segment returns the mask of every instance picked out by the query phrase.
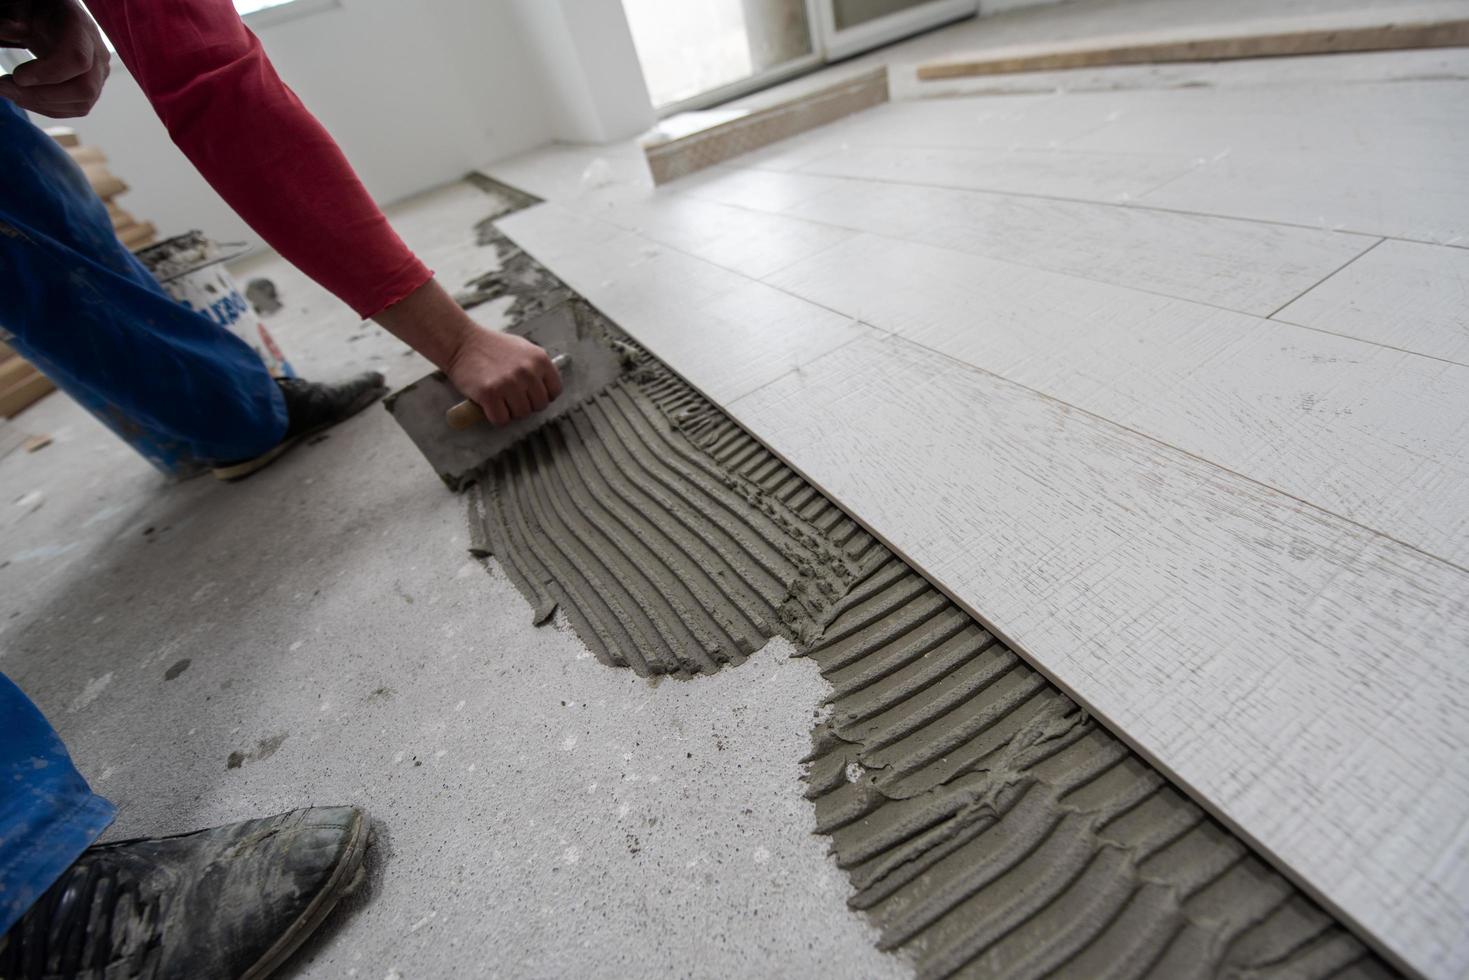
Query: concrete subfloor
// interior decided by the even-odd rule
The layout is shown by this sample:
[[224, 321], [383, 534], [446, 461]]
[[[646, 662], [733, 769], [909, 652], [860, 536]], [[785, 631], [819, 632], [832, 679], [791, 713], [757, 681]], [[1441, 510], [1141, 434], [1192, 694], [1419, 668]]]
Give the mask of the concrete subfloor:
[[[167, 482], [65, 396], [51, 395], [16, 419], [21, 428], [54, 437], [50, 447], [0, 458], [0, 667], [31, 695], [61, 731], [83, 772], [121, 808], [108, 839], [183, 831], [312, 804], [358, 803], [376, 824], [368, 881], [283, 973], [295, 977], [598, 976], [905, 976], [904, 962], [875, 950], [876, 933], [844, 904], [849, 888], [814, 829], [798, 765], [826, 687], [812, 662], [793, 658], [783, 640], [718, 676], [654, 684], [599, 664], [566, 627], [534, 629], [528, 607], [496, 566], [487, 571], [468, 557], [463, 501], [441, 486], [385, 411], [375, 407], [239, 485]], [[267, 321], [298, 370], [314, 378], [377, 366], [396, 387], [427, 371], [427, 363], [269, 255], [239, 271], [274, 279], [286, 308]], [[392, 209], [395, 225], [451, 287], [494, 266], [493, 251], [473, 245], [472, 226], [490, 207], [477, 189], [455, 184]], [[491, 303], [475, 313], [490, 322], [502, 307]]]

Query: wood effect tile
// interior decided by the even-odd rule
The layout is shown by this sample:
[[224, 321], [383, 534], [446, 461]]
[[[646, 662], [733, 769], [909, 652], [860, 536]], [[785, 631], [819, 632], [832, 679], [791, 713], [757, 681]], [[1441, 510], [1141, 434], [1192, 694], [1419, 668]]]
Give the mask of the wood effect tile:
[[1452, 562], [1469, 564], [1469, 368], [1233, 312], [932, 247], [861, 236], [769, 277], [772, 285], [1131, 428]]
[[1275, 314], [1277, 319], [1469, 365], [1469, 249], [1387, 240]]
[[1190, 456], [892, 336], [860, 339], [732, 404], [731, 413], [937, 582], [1341, 913], [1368, 931], [1406, 963], [1430, 976], [1456, 976], [1469, 967], [1461, 928], [1469, 913], [1462, 817], [1469, 805], [1469, 770], [1461, 763], [1469, 736], [1469, 574]]

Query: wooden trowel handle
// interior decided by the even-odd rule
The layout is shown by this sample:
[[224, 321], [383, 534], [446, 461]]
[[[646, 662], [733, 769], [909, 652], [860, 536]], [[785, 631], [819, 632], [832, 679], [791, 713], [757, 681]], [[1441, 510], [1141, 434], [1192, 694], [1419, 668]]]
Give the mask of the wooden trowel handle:
[[[460, 430], [466, 429], [486, 419], [479, 405], [469, 400], [463, 400], [446, 411], [446, 422], [451, 429]], [[551, 357], [552, 363], [560, 373], [569, 369], [571, 362], [569, 355], [561, 353]]]

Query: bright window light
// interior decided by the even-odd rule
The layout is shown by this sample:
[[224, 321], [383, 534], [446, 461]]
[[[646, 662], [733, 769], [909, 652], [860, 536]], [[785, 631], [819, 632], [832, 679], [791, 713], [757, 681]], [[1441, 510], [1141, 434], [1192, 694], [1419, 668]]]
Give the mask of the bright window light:
[[287, 3], [294, 2], [294, 0], [234, 0], [234, 4], [238, 12], [242, 15], [249, 14], [261, 10], [282, 5]]

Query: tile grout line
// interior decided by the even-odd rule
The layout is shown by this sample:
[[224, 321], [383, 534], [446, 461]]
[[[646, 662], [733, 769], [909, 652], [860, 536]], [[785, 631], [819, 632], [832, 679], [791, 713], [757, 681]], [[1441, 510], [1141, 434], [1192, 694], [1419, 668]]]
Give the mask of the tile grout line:
[[[815, 356], [803, 363], [796, 365], [758, 385], [754, 388], [729, 400], [726, 404], [732, 407], [739, 402], [792, 375], [801, 373], [824, 358], [841, 350], [863, 338], [862, 333], [858, 334]], [[865, 328], [887, 337], [897, 336], [858, 319], [849, 318], [856, 326]]]
[[949, 184], [928, 183], [824, 173], [800, 169], [786, 170], [747, 166], [725, 168], [767, 174], [782, 174], [885, 184], [908, 187], [928, 187], [970, 193], [988, 194], [1121, 208], [1137, 211], [1151, 211], [1306, 230], [1317, 232], [1389, 239], [1452, 248], [1469, 249], [1469, 240], [1462, 244], [1343, 228], [1324, 228], [1319, 226], [1247, 216], [1193, 210], [1149, 204], [1129, 203], [1033, 192], [1006, 191], [989, 188], [965, 187]]
[[[1275, 314], [1344, 269], [1388, 239], [1381, 237], [1314, 284], [1268, 314], [1225, 306], [1203, 300], [1093, 277], [1069, 271], [972, 252], [809, 218], [699, 198], [686, 192], [675, 192], [680, 195], [706, 204], [842, 230], [879, 239], [941, 250], [950, 253], [1004, 264], [1019, 268], [1044, 272], [1178, 302], [1187, 303], [1260, 320], [1284, 324], [1355, 342], [1464, 367], [1469, 364], [1360, 337], [1281, 319], [1275, 319]], [[825, 305], [769, 281], [774, 276], [804, 261], [844, 244], [837, 242], [823, 247], [805, 257], [750, 281], [762, 283], [800, 300], [841, 315], [851, 317], [848, 313]], [[746, 274], [689, 251], [648, 237], [642, 231], [631, 231], [604, 219], [598, 218], [609, 225], [686, 256], [739, 275]], [[1249, 219], [1225, 218], [1221, 220], [1257, 223]], [[1332, 232], [1336, 234], [1367, 237], [1356, 232]]]
[[1382, 348], [1414, 356], [1426, 358], [1457, 367], [1469, 367], [1469, 361], [1462, 361], [1410, 349], [1378, 341], [1368, 341], [1361, 338], [1316, 326], [1278, 317], [1280, 313], [1339, 274], [1382, 244], [1387, 241], [1404, 241], [1400, 239], [1382, 238], [1334, 271], [1329, 275], [1276, 310], [1266, 318], [1272, 322], [1285, 324], [1313, 331], [1324, 335], [1365, 342]]
[[[1387, 238], [1380, 238], [1305, 290], [1300, 293], [1268, 314], [1265, 318], [1274, 320], [1282, 311], [1313, 291], [1375, 249], [1384, 242]], [[1280, 322], [1293, 323], [1293, 321], [1281, 320]]]
[[[1029, 392], [1049, 402], [1116, 428], [1187, 457], [1205, 465], [1290, 500], [1313, 511], [1357, 528], [1457, 571], [1469, 574], [1469, 567], [1408, 542], [1265, 482], [1120, 422], [1076, 405], [983, 367], [966, 361], [900, 334], [871, 327], [883, 334], [883, 341], [904, 343], [939, 357], [963, 369], [984, 374], [1001, 382]], [[811, 367], [830, 354], [861, 338], [853, 339], [811, 360], [802, 369]], [[762, 389], [795, 373], [794, 369], [763, 385]], [[732, 408], [739, 401], [756, 392], [752, 391], [727, 404]]]

